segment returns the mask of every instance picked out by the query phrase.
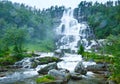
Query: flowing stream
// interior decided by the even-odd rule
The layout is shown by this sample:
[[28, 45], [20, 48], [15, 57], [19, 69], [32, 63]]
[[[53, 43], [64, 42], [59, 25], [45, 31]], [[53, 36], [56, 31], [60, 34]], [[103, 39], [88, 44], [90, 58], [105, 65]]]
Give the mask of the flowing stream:
[[[98, 44], [94, 41], [93, 36], [94, 36], [93, 33], [89, 27], [86, 22], [78, 23], [78, 21], [74, 18], [73, 14], [73, 10], [71, 9], [66, 9], [63, 14], [63, 17], [61, 19], [61, 24], [56, 28], [57, 36], [59, 37], [56, 43], [57, 47], [57, 49], [65, 50], [69, 51], [69, 53], [65, 53], [65, 55], [60, 58], [64, 60], [62, 61], [57, 64], [59, 68], [63, 68], [67, 69], [71, 72], [73, 72], [75, 67], [76, 66], [78, 62], [82, 61], [84, 66], [86, 67], [88, 65], [93, 65], [97, 63], [93, 62], [87, 62], [83, 60], [81, 55], [79, 55], [75, 54], [77, 52], [79, 45], [83, 45], [85, 48], [85, 50], [89, 50], [94, 46]], [[47, 65], [40, 65], [36, 67], [38, 68], [30, 69], [31, 63], [31, 59], [33, 59], [41, 57], [50, 56], [54, 56], [54, 53], [42, 53], [38, 52], [37, 54], [41, 55], [40, 56], [31, 58], [26, 58], [20, 61], [23, 68], [18, 70], [12, 71], [7, 73], [8, 75], [4, 77], [0, 77], [0, 84], [36, 84], [35, 79], [37, 76], [38, 78], [38, 74], [37, 71], [42, 67]], [[87, 78], [88, 79], [92, 77], [94, 78], [95, 77], [94, 73], [90, 72], [88, 72], [86, 76], [83, 78]], [[71, 81], [67, 83], [70, 84], [80, 84], [80, 81], [77, 82]], [[86, 79], [82, 81], [81, 84], [99, 84], [97, 83], [85, 83]], [[70, 54], [71, 53], [72, 53], [74, 54]]]

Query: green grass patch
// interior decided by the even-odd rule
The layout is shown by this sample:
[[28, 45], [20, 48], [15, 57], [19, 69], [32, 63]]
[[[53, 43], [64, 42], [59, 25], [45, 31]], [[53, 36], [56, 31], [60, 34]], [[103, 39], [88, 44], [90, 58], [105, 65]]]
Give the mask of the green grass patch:
[[106, 62], [107, 63], [112, 63], [113, 61], [113, 57], [107, 56], [108, 55], [103, 55], [95, 53], [84, 52], [83, 56], [87, 61], [91, 59], [93, 59], [95, 62], [100, 63]]
[[45, 52], [49, 52], [53, 50], [52, 46], [51, 45], [47, 45], [39, 43], [33, 43], [35, 44], [30, 43], [25, 45], [25, 49], [27, 49], [29, 51], [36, 51]]
[[45, 75], [45, 76], [37, 78], [36, 81], [38, 83], [43, 83], [52, 82], [56, 79], [52, 76], [50, 75]]

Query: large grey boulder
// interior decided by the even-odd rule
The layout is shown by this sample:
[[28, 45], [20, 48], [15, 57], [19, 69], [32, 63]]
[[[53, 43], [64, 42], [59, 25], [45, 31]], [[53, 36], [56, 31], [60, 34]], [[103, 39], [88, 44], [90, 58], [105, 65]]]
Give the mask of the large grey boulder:
[[49, 71], [48, 74], [52, 76], [57, 80], [62, 80], [63, 82], [67, 82], [70, 78], [70, 72], [69, 74], [68, 70], [63, 69], [59, 70], [53, 69]]
[[84, 66], [82, 62], [79, 62], [75, 68], [74, 71], [77, 73], [79, 73], [83, 75], [86, 75], [87, 71]]
[[50, 63], [46, 66], [42, 68], [37, 72], [40, 74], [47, 74], [49, 70], [55, 69], [59, 68], [57, 67], [57, 63], [55, 62], [51, 63]]

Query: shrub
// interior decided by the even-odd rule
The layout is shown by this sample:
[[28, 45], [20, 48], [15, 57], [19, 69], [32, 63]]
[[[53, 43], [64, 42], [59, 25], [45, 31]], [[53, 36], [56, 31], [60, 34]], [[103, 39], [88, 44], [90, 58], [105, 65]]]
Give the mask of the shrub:
[[17, 60], [13, 57], [11, 56], [8, 56], [0, 58], [0, 65], [4, 66], [5, 65], [11, 65], [15, 63], [16, 61]]

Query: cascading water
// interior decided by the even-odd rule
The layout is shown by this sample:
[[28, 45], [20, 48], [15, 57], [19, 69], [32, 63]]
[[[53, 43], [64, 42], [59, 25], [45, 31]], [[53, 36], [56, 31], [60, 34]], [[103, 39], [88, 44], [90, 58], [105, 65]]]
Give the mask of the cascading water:
[[[74, 18], [73, 13], [74, 10], [73, 10], [69, 8], [70, 9], [66, 9], [63, 14], [63, 17], [61, 19], [61, 24], [57, 27], [56, 32], [58, 36], [59, 37], [57, 42], [56, 43], [57, 48], [63, 50], [69, 50], [68, 52], [76, 53], [78, 49], [79, 45], [83, 45], [86, 50], [92, 49], [90, 48], [94, 45], [96, 45], [96, 43], [93, 39], [92, 41], [94, 35], [93, 34], [93, 33], [89, 27], [86, 22], [78, 23], [78, 21]], [[80, 55], [75, 54], [71, 54], [65, 53], [65, 56], [60, 59], [63, 59], [64, 61], [58, 63], [58, 67], [61, 68], [65, 68], [72, 72], [74, 71], [74, 69], [78, 62], [82, 61], [84, 66], [91, 65], [95, 64], [95, 62], [87, 62], [83, 61], [82, 56]]]
[[78, 23], [78, 22], [73, 16], [73, 11], [75, 10], [69, 9], [68, 9], [64, 11], [63, 16], [61, 19], [61, 24], [57, 27], [56, 31], [59, 38], [60, 37], [56, 43], [57, 48], [60, 49], [66, 49], [72, 51], [77, 52], [79, 45], [83, 45], [86, 50], [88, 50], [92, 47], [90, 46], [96, 45], [96, 42], [94, 41], [90, 41], [92, 40], [94, 35], [93, 34], [91, 30], [87, 24], [86, 22]]

